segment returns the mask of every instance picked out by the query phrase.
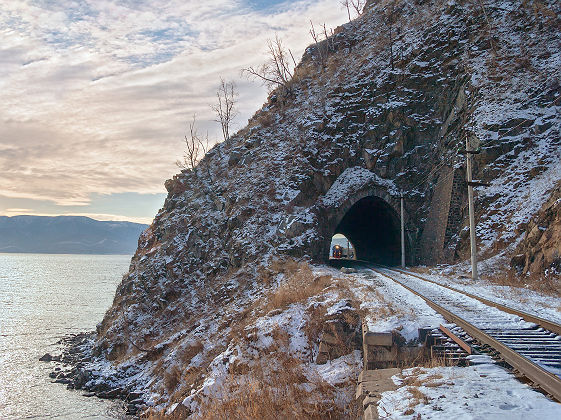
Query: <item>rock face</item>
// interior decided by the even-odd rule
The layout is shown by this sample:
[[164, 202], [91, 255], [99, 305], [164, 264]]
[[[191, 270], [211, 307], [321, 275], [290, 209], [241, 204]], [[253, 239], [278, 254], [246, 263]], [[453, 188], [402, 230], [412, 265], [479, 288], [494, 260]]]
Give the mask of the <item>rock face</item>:
[[[153, 360], [175, 360], [174, 345], [191, 341], [196, 334], [213, 334], [235, 322], [239, 312], [264, 292], [259, 277], [260, 264], [276, 256], [305, 257], [319, 262], [327, 259], [332, 235], [337, 232], [355, 234], [357, 254], [372, 251], [376, 237], [385, 241], [389, 259], [398, 252], [400, 192], [404, 193], [408, 263], [454, 261], [467, 257], [466, 206], [464, 156], [457, 153], [467, 137], [482, 150], [476, 158], [474, 178], [492, 182], [491, 187], [477, 193], [478, 232], [484, 255], [513, 254], [520, 230], [547, 199], [551, 187], [561, 176], [559, 107], [561, 59], [559, 54], [561, 2], [553, 1], [486, 4], [484, 11], [478, 1], [396, 1], [392, 40], [384, 2], [371, 2], [362, 17], [338, 29], [329, 41], [308, 48], [287, 91], [276, 91], [242, 131], [212, 149], [194, 171], [184, 171], [165, 183], [169, 194], [162, 209], [141, 237], [129, 271], [118, 288], [114, 302], [99, 327], [94, 357], [110, 360], [124, 372], [134, 364], [134, 373], [144, 370], [161, 379]], [[318, 59], [320, 47], [329, 50], [325, 65]], [[360, 232], [360, 223], [367, 223], [372, 232]]]
[[551, 195], [549, 199], [532, 219], [529, 223], [525, 231], [525, 237], [516, 249], [516, 254], [511, 261], [512, 266], [525, 274], [543, 274], [551, 276], [561, 276], [561, 182]]

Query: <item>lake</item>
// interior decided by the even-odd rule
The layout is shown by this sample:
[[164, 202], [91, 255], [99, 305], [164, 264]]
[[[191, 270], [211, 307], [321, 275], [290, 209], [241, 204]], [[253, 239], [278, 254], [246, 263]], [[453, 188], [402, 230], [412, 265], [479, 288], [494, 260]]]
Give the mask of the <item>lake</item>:
[[60, 347], [55, 344], [60, 338], [69, 334], [93, 330], [111, 304], [117, 286], [123, 274], [128, 271], [131, 256], [112, 255], [0, 254], [0, 419], [44, 418], [71, 419], [123, 419], [121, 403], [84, 397], [80, 391], [68, 391], [65, 385], [51, 383], [52, 379], [48, 375], [55, 366], [50, 363], [38, 362], [39, 357], [46, 353], [60, 353]]

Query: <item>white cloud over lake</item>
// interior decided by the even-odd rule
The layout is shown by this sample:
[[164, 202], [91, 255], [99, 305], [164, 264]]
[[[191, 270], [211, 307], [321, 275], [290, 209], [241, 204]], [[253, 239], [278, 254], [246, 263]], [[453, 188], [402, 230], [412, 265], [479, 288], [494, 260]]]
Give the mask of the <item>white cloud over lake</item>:
[[[334, 27], [345, 20], [347, 13], [342, 11], [338, 0], [313, 0], [289, 2], [220, 0], [211, 2], [184, 0], [161, 1], [149, 0], [35, 1], [3, 0], [0, 10], [0, 190], [0, 214], [7, 206], [34, 210], [34, 203], [50, 203], [52, 213], [64, 214], [66, 208], [87, 207], [100, 195], [131, 193], [152, 195], [164, 192], [163, 181], [178, 171], [174, 163], [182, 154], [182, 138], [188, 120], [196, 112], [203, 131], [208, 129], [213, 138], [219, 138], [219, 128], [210, 109], [220, 77], [236, 80], [240, 94], [239, 129], [264, 101], [267, 92], [258, 84], [241, 78], [239, 69], [264, 62], [266, 39], [279, 34], [298, 57], [310, 42], [309, 19]], [[124, 217], [125, 209], [97, 208], [96, 213]]]

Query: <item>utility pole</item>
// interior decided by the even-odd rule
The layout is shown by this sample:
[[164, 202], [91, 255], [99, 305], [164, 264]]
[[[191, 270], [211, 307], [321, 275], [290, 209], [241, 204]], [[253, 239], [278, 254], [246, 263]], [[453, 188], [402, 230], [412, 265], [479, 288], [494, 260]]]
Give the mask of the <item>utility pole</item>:
[[474, 203], [472, 177], [472, 155], [474, 152], [471, 148], [468, 136], [466, 134], [466, 148], [467, 170], [468, 198], [469, 215], [470, 233], [471, 255], [472, 277], [474, 281], [478, 280], [477, 259], [476, 234], [475, 228]]
[[401, 192], [401, 223], [401, 267], [405, 269], [405, 240], [404, 221], [404, 199], [403, 192]]

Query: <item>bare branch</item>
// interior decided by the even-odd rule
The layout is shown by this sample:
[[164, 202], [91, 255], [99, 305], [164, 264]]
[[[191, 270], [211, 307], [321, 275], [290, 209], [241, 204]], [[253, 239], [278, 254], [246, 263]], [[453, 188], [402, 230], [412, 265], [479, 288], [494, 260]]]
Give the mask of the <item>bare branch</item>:
[[355, 15], [359, 16], [363, 13], [365, 5], [366, 5], [366, 0], [344, 0], [340, 1], [341, 6], [347, 10], [347, 11], [349, 22], [352, 20], [351, 11], [352, 10], [357, 14]]
[[[241, 71], [252, 77], [259, 79], [272, 90], [276, 87], [281, 87], [290, 92], [289, 83], [293, 76], [296, 63], [290, 50], [286, 50], [280, 38], [277, 35], [274, 40], [267, 40], [268, 54], [268, 58], [267, 62], [257, 68], [253, 67], [247, 67]], [[290, 64], [289, 57], [292, 58], [293, 65]]]
[[185, 145], [186, 147], [183, 161], [177, 161], [176, 163], [181, 169], [194, 170], [199, 162], [209, 149], [208, 133], [204, 142], [199, 135], [196, 126], [196, 115], [193, 113], [193, 118], [189, 125], [189, 134], [184, 136]]
[[343, 0], [340, 2], [343, 7], [346, 8], [348, 15], [349, 23], [352, 19], [351, 18], [350, 8], [351, 8], [350, 4], [350, 0]]
[[397, 17], [396, 5], [395, 0], [391, 0], [389, 7], [386, 8], [385, 15], [386, 24], [388, 25], [389, 34], [390, 56], [390, 65], [392, 70], [394, 70], [394, 53], [393, 49], [394, 45], [394, 36], [393, 32], [395, 23], [396, 23]]
[[238, 93], [235, 88], [235, 84], [233, 81], [225, 82], [221, 77], [219, 86], [216, 93], [217, 97], [217, 105], [211, 105], [211, 109], [215, 112], [218, 118], [215, 122], [220, 122], [223, 135], [225, 141], [229, 139], [230, 134], [229, 134], [233, 119], [236, 117], [237, 113], [235, 106], [236, 100]]
[[321, 40], [319, 35], [316, 31], [312, 21], [310, 19], [310, 34], [315, 44], [315, 50], [320, 66], [320, 68], [323, 68], [325, 64], [326, 59], [325, 55], [324, 55], [320, 44]]
[[355, 11], [357, 15], [361, 15], [363, 11], [366, 4], [366, 0], [350, 0], [351, 5], [352, 7]]

